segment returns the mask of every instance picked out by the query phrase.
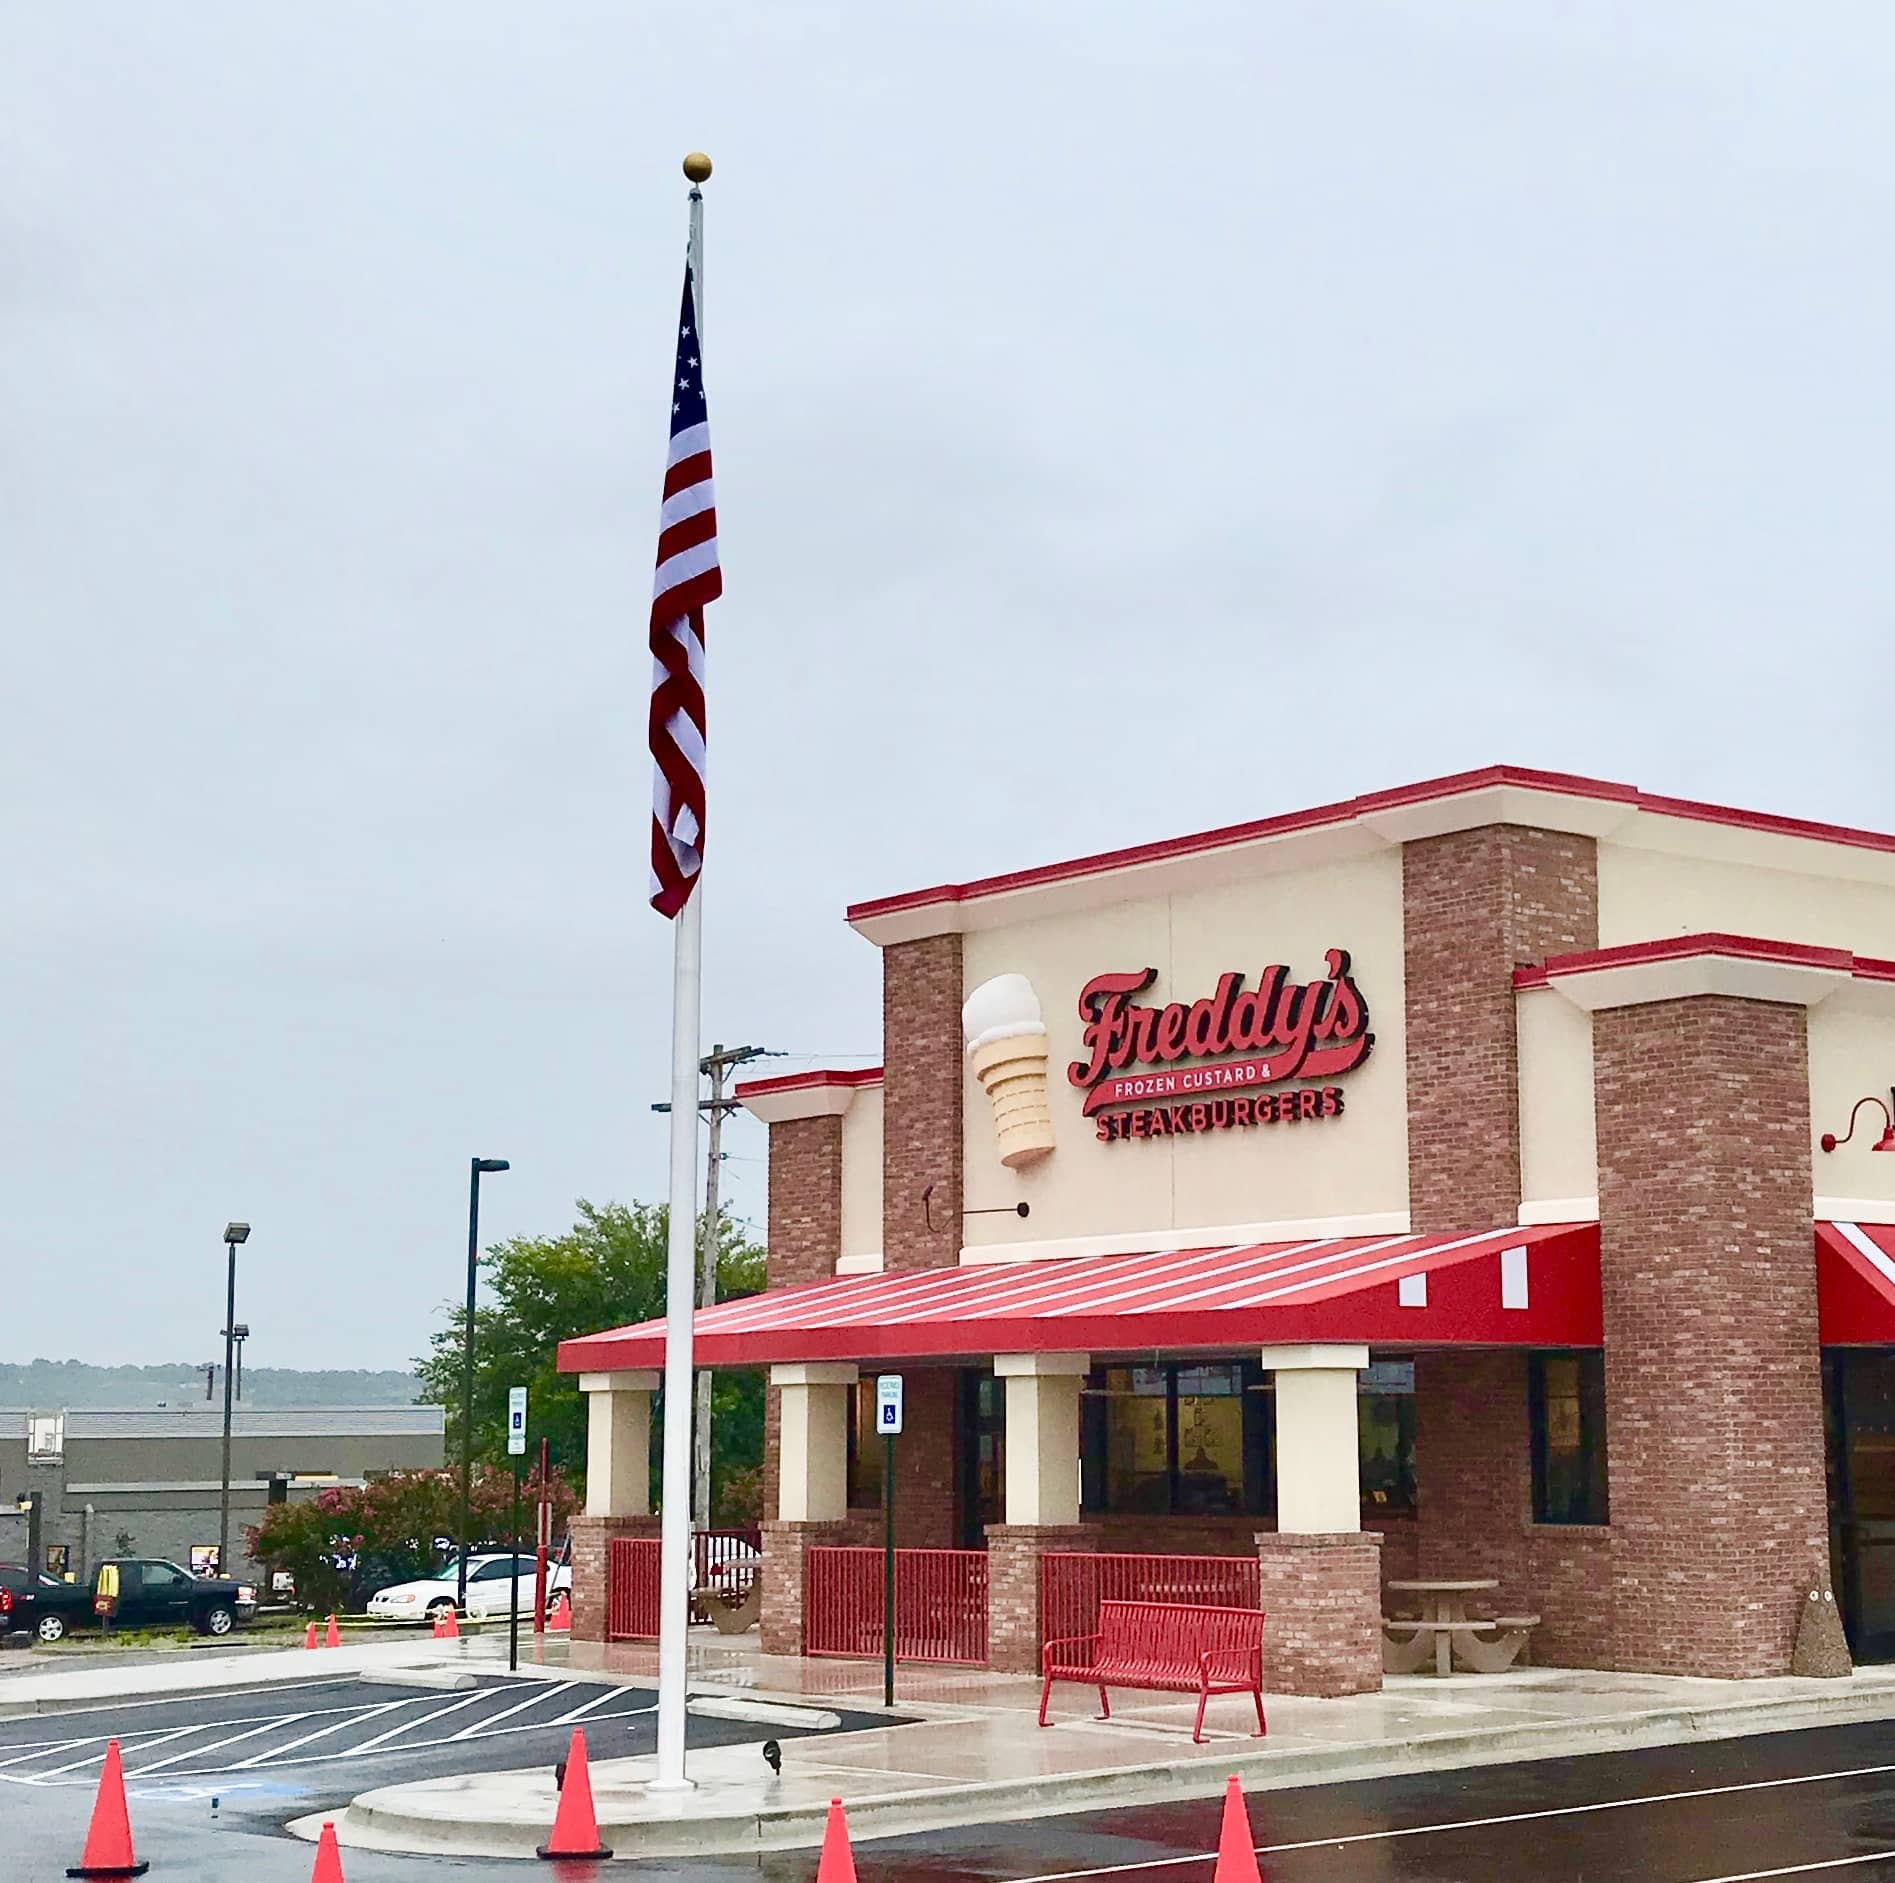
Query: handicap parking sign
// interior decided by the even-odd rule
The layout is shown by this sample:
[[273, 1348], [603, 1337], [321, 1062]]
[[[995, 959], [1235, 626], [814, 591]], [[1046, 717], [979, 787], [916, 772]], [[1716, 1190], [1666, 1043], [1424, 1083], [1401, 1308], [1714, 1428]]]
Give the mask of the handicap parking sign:
[[877, 1377], [876, 1386], [877, 1412], [877, 1431], [885, 1436], [899, 1435], [902, 1430], [903, 1400], [903, 1379], [901, 1375], [885, 1374]]

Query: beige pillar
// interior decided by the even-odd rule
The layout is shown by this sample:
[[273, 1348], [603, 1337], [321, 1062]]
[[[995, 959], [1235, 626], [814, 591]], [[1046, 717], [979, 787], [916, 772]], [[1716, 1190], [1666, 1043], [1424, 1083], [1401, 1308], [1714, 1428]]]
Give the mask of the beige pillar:
[[994, 1361], [994, 1374], [1005, 1382], [1006, 1458], [1005, 1485], [1005, 1523], [1009, 1526], [1076, 1526], [1080, 1518], [1080, 1393], [1091, 1359], [1084, 1353], [998, 1355]]
[[1274, 1374], [1276, 1409], [1277, 1530], [1281, 1533], [1336, 1535], [1360, 1530], [1360, 1477], [1356, 1375], [1369, 1364], [1367, 1346], [1310, 1345], [1263, 1348], [1260, 1361]]
[[785, 1522], [840, 1522], [847, 1515], [847, 1426], [850, 1392], [858, 1379], [858, 1369], [852, 1363], [797, 1363], [772, 1366], [770, 1383], [780, 1389], [778, 1520]]
[[628, 1370], [615, 1372], [580, 1374], [580, 1389], [588, 1398], [588, 1429], [585, 1515], [598, 1517], [644, 1516], [650, 1513], [649, 1477], [651, 1400], [661, 1378], [656, 1371]]

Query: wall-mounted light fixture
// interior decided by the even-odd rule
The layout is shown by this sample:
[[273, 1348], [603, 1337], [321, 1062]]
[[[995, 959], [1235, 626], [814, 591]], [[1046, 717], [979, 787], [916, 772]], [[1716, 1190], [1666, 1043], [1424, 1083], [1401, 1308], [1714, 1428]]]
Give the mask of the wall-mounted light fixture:
[[[1857, 1116], [1864, 1105], [1873, 1105], [1883, 1114], [1885, 1126], [1884, 1131], [1876, 1142], [1869, 1147], [1872, 1151], [1895, 1153], [1895, 1107], [1872, 1094], [1857, 1100], [1851, 1111], [1848, 1128], [1839, 1139], [1834, 1133], [1824, 1133], [1820, 1139], [1820, 1148], [1827, 1153], [1852, 1140]], [[1891, 1101], [1895, 1101], [1895, 1088], [1891, 1088]]]

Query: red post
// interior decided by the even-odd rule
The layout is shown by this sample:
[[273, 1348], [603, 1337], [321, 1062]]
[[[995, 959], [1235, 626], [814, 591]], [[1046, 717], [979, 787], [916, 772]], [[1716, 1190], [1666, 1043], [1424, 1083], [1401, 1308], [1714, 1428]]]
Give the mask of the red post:
[[546, 1625], [548, 1569], [548, 1552], [550, 1537], [549, 1451], [547, 1437], [543, 1435], [540, 1446], [539, 1469], [539, 1499], [536, 1517], [536, 1566], [533, 1629], [536, 1635], [544, 1634]]

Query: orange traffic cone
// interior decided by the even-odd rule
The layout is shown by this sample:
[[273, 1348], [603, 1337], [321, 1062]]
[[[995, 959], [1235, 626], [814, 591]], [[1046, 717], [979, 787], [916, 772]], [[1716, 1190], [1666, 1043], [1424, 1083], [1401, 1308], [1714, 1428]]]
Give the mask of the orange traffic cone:
[[547, 1628], [549, 1632], [570, 1631], [571, 1625], [571, 1596], [563, 1590], [555, 1595], [547, 1621]]
[[316, 1624], [312, 1619], [307, 1625], [304, 1643], [304, 1650], [315, 1650], [318, 1645]]
[[100, 1782], [80, 1864], [66, 1868], [66, 1876], [74, 1878], [129, 1878], [143, 1875], [150, 1865], [134, 1858], [119, 1745], [116, 1738], [108, 1741]]
[[323, 1644], [327, 1648], [334, 1648], [340, 1646], [340, 1638], [336, 1615], [331, 1613], [328, 1618]]
[[1256, 1858], [1253, 1838], [1239, 1781], [1233, 1774], [1227, 1781], [1216, 1865], [1212, 1883], [1262, 1883]]
[[857, 1877], [842, 1804], [839, 1799], [832, 1799], [829, 1809], [815, 1883], [857, 1883]]
[[446, 1639], [460, 1639], [460, 1633], [457, 1609], [449, 1605], [440, 1616], [440, 1636]]
[[345, 1883], [335, 1828], [332, 1822], [324, 1822], [321, 1829], [311, 1883]]
[[565, 1779], [560, 1789], [554, 1825], [548, 1843], [537, 1848], [541, 1859], [608, 1858], [612, 1853], [600, 1843], [582, 1729], [574, 1727], [565, 1764]]

